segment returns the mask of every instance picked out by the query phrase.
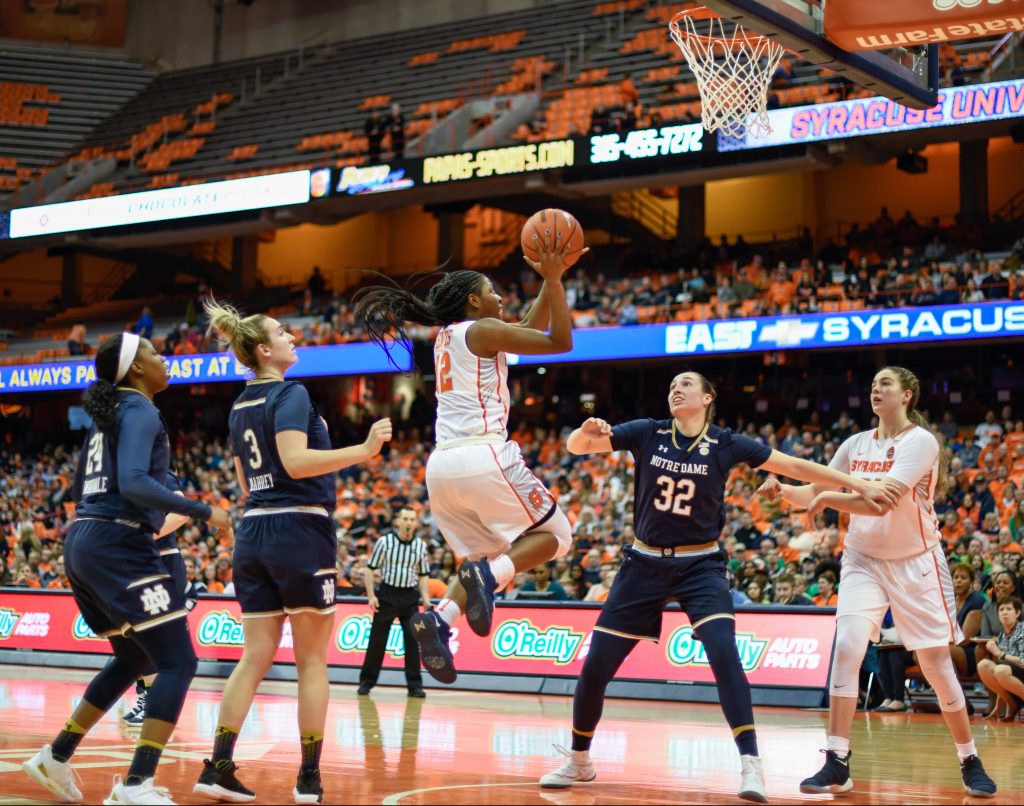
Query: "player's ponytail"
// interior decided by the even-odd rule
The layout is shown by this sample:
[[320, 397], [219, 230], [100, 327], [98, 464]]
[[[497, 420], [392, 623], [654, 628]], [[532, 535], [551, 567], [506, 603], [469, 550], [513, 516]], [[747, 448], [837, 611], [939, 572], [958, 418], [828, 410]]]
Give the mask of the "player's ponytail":
[[699, 378], [701, 383], [702, 393], [711, 396], [711, 402], [706, 410], [705, 421], [705, 425], [710, 425], [713, 421], [715, 410], [715, 402], [717, 398], [717, 392], [713, 384], [704, 376], [700, 373], [689, 370], [689, 372]]
[[364, 327], [370, 340], [382, 346], [391, 361], [390, 348], [393, 341], [407, 341], [406, 322], [428, 326], [445, 326], [464, 319], [469, 296], [473, 293], [480, 293], [484, 275], [470, 270], [457, 270], [444, 274], [442, 279], [431, 288], [425, 300], [396, 284], [389, 286], [373, 286], [360, 290], [355, 296], [356, 306], [354, 312], [355, 321]]
[[221, 339], [229, 344], [238, 361], [248, 368], [254, 371], [259, 369], [258, 355], [256, 349], [260, 344], [268, 344], [269, 340], [265, 325], [267, 318], [264, 314], [257, 314], [242, 318], [238, 310], [229, 305], [216, 302], [211, 295], [204, 303], [204, 309], [210, 321], [208, 335], [215, 334]]
[[[912, 396], [907, 405], [906, 414], [909, 421], [930, 432], [930, 425], [917, 408], [920, 396], [920, 385], [916, 376], [905, 367], [885, 367], [883, 371], [890, 371], [898, 378], [902, 391], [911, 390]], [[943, 439], [937, 435], [933, 434], [938, 444], [939, 449], [938, 460], [938, 475], [936, 491], [946, 491], [949, 468], [949, 454], [945, 447]]]
[[94, 362], [96, 379], [88, 388], [83, 398], [83, 407], [98, 429], [105, 434], [113, 434], [118, 423], [116, 411], [118, 402], [115, 386], [118, 381], [121, 352], [125, 334], [119, 334], [106, 340], [99, 348]]

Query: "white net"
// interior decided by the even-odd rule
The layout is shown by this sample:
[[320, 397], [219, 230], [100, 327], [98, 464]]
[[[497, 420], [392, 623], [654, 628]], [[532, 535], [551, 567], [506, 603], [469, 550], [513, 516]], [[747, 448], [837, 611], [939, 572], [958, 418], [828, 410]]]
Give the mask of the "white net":
[[763, 137], [771, 132], [766, 109], [768, 87], [785, 50], [782, 46], [764, 36], [749, 31], [701, 7], [680, 12], [669, 23], [671, 36], [682, 52], [695, 76], [701, 98], [701, 114], [704, 127], [709, 131], [720, 130], [728, 136], [742, 137], [748, 134], [756, 138]]

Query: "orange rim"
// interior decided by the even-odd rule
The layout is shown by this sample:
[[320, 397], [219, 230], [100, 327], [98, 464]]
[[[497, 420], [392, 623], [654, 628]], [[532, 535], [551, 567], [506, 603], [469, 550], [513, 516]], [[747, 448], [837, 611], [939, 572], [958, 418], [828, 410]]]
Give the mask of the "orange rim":
[[694, 39], [707, 46], [718, 45], [735, 47], [742, 44], [757, 46], [764, 42], [768, 41], [765, 36], [751, 32], [736, 23], [736, 28], [743, 33], [729, 37], [707, 36], [687, 31], [684, 27], [680, 27], [679, 21], [685, 18], [707, 20], [722, 18], [719, 14], [704, 6], [695, 6], [676, 13], [669, 22], [669, 28], [682, 39]]

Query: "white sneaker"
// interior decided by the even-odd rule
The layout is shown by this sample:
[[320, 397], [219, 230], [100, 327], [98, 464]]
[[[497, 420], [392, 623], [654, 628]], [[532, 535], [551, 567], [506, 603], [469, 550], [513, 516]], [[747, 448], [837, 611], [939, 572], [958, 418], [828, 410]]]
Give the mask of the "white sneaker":
[[146, 779], [141, 784], [130, 786], [123, 783], [120, 776], [115, 776], [113, 789], [107, 799], [103, 801], [105, 806], [119, 806], [127, 804], [144, 804], [150, 806], [175, 806], [175, 802], [171, 799], [169, 789], [155, 786], [153, 778]]
[[64, 802], [75, 803], [83, 801], [83, 796], [76, 784], [76, 775], [70, 762], [59, 762], [53, 758], [51, 745], [47, 744], [31, 759], [22, 764], [23, 771], [34, 780], [59, 798]]
[[741, 762], [742, 772], [741, 787], [738, 795], [739, 799], [760, 803], [768, 803], [765, 791], [764, 777], [761, 759], [757, 756], [741, 755]]
[[557, 789], [566, 788], [577, 782], [588, 782], [596, 779], [596, 773], [589, 757], [589, 751], [573, 751], [557, 745], [554, 749], [568, 759], [559, 769], [543, 776], [540, 780], [540, 787]]

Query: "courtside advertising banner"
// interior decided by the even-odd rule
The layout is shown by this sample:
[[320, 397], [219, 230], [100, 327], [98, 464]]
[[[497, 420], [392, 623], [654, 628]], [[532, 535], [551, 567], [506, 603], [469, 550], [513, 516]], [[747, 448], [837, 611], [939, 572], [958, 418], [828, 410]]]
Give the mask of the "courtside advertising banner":
[[[467, 673], [575, 678], [580, 674], [600, 608], [578, 606], [550, 607], [515, 606], [497, 606], [491, 636], [480, 639], [460, 622], [453, 630], [452, 648], [458, 670]], [[751, 611], [736, 614], [737, 646], [744, 670], [753, 685], [823, 689], [827, 682], [834, 635], [834, 615], [831, 609], [788, 613]], [[100, 654], [109, 654], [109, 642], [94, 636], [80, 616], [72, 596], [66, 593], [13, 593], [0, 592], [0, 649]], [[689, 622], [680, 610], [665, 611], [661, 642], [641, 641], [620, 669], [617, 678], [649, 682], [710, 683], [714, 681], [701, 643], [695, 639]], [[241, 659], [244, 633], [238, 603], [229, 599], [202, 599], [187, 619], [199, 659], [231, 661]], [[369, 641], [371, 615], [365, 603], [339, 602], [327, 661], [333, 666], [360, 667]], [[388, 637], [384, 668], [404, 669], [404, 643], [400, 625], [395, 621]], [[287, 627], [275, 661], [294, 663], [290, 631]]]

